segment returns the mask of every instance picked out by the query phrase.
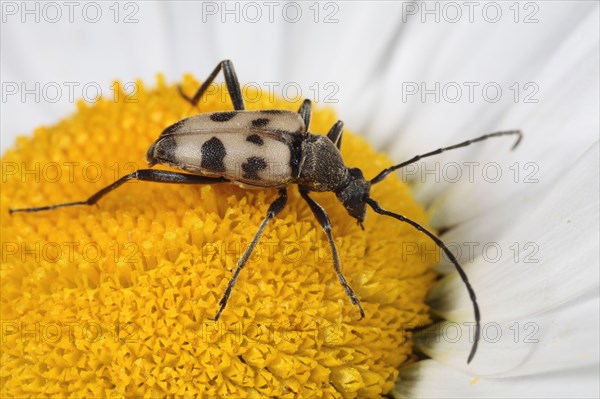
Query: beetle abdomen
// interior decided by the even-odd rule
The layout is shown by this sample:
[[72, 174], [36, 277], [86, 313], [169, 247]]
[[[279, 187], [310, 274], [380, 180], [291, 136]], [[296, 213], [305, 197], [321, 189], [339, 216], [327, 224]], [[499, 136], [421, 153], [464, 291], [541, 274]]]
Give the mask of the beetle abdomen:
[[302, 120], [297, 113], [282, 111], [277, 112], [261, 111], [234, 111], [198, 115], [181, 121], [167, 128], [148, 152], [148, 162], [166, 164], [195, 174], [223, 177], [233, 182], [237, 182], [252, 186], [267, 187], [282, 187], [293, 181], [293, 167], [292, 144], [305, 127]]

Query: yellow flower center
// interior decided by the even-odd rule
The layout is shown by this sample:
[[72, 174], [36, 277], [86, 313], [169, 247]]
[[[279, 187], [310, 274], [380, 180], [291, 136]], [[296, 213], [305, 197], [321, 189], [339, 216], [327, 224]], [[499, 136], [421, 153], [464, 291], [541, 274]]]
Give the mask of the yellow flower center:
[[[165, 127], [196, 111], [159, 75], [157, 87], [149, 90], [139, 82], [133, 97], [120, 90], [119, 96], [90, 105], [80, 102], [76, 113], [53, 126], [37, 128], [33, 138], [22, 138], [2, 157], [1, 228], [2, 237], [1, 296], [1, 396], [160, 397], [166, 395], [210, 397], [313, 397], [376, 398], [392, 389], [399, 365], [411, 359], [410, 329], [430, 322], [424, 298], [435, 277], [431, 269], [437, 258], [434, 244], [410, 226], [369, 212], [363, 232], [331, 192], [312, 195], [329, 213], [345, 276], [361, 301], [367, 316], [362, 320], [337, 280], [326, 236], [295, 188], [290, 189], [287, 207], [271, 222], [235, 287], [219, 322], [211, 321], [238, 259], [254, 235], [277, 190], [248, 191], [229, 184], [199, 186], [130, 182], [101, 199], [97, 206], [81, 206], [37, 213], [8, 215], [8, 209], [82, 200], [134, 169], [145, 168], [145, 151]], [[411, 197], [408, 187], [392, 175], [372, 189], [372, 196], [386, 208], [398, 211], [425, 225], [427, 214]], [[347, 165], [361, 168], [368, 179], [391, 163], [384, 155], [375, 152], [361, 138], [345, 131], [341, 150]], [[298, 109], [300, 103], [269, 98], [267, 92], [247, 91], [247, 109]], [[331, 109], [315, 109], [310, 131], [326, 133], [337, 119]], [[233, 109], [221, 90], [199, 102], [201, 112]], [[189, 75], [183, 81], [184, 92], [191, 93], [200, 85]]]

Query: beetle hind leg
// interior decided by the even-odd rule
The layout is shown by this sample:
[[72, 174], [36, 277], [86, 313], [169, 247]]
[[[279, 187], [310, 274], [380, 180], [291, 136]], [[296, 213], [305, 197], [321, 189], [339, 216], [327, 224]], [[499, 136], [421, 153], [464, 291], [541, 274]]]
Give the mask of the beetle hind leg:
[[222, 69], [229, 94], [235, 110], [237, 111], [244, 110], [245, 108], [240, 85], [233, 64], [230, 60], [224, 60], [219, 63], [208, 77], [202, 84], [193, 97], [190, 97], [185, 94], [180, 86], [178, 86], [179, 94], [194, 107], [196, 107], [202, 96], [213, 82], [218, 74]]
[[364, 318], [365, 314], [360, 302], [352, 289], [349, 285], [341, 270], [341, 264], [338, 253], [331, 231], [331, 224], [327, 214], [323, 207], [311, 198], [309, 196], [307, 190], [301, 188], [300, 193], [310, 207], [313, 213], [319, 222], [323, 230], [326, 234], [331, 248], [334, 262], [334, 267], [340, 282], [351, 302], [353, 304], [357, 306], [361, 315], [361, 319]]
[[122, 185], [129, 180], [149, 181], [156, 182], [178, 184], [212, 184], [229, 182], [225, 179], [220, 177], [209, 177], [169, 171], [150, 169], [141, 169], [124, 176], [107, 186], [98, 191], [86, 200], [74, 202], [63, 203], [39, 207], [9, 209], [10, 214], [21, 212], [36, 212], [56, 209], [66, 207], [82, 205], [94, 205], [104, 196]]
[[249, 246], [238, 261], [236, 268], [219, 303], [220, 307], [213, 320], [217, 321], [225, 308], [232, 291], [241, 271], [247, 262], [252, 252], [256, 246], [266, 227], [270, 220], [272, 220], [285, 207], [287, 200], [287, 191], [281, 188], [279, 197], [271, 204], [264, 219]]

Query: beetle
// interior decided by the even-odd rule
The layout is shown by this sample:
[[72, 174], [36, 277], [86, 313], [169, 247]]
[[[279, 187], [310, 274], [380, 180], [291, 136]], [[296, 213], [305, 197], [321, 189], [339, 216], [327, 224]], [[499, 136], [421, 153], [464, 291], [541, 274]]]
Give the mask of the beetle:
[[167, 165], [190, 173], [150, 169], [140, 169], [122, 177], [83, 201], [63, 203], [41, 207], [10, 209], [8, 213], [45, 211], [70, 206], [95, 204], [104, 196], [130, 180], [136, 180], [180, 184], [204, 184], [233, 183], [245, 188], [263, 188], [278, 189], [279, 195], [271, 204], [252, 241], [239, 260], [219, 304], [219, 309], [213, 320], [218, 320], [225, 308], [237, 279], [269, 222], [281, 212], [287, 202], [287, 187], [292, 184], [298, 185], [301, 196], [308, 204], [327, 237], [333, 257], [335, 272], [351, 303], [357, 307], [362, 318], [365, 314], [359, 300], [342, 273], [339, 255], [332, 236], [330, 220], [324, 208], [310, 197], [309, 192], [333, 192], [362, 229], [368, 205], [374, 212], [409, 224], [429, 237], [446, 255], [453, 264], [465, 285], [473, 305], [476, 327], [474, 339], [467, 363], [471, 362], [476, 352], [480, 336], [480, 312], [475, 293], [462, 267], [441, 239], [418, 223], [400, 214], [383, 209], [370, 195], [371, 186], [380, 182], [393, 172], [419, 160], [494, 137], [516, 135], [517, 139], [512, 149], [520, 143], [523, 134], [518, 130], [503, 131], [484, 135], [458, 144], [415, 156], [407, 161], [384, 169], [372, 179], [367, 180], [360, 169], [346, 166], [340, 152], [343, 127], [343, 121], [336, 122], [326, 135], [310, 134], [311, 100], [304, 100], [297, 112], [277, 110], [246, 111], [237, 76], [230, 60], [221, 61], [192, 97], [187, 96], [178, 85], [179, 94], [194, 107], [222, 69], [234, 110], [199, 114], [181, 120], [166, 128], [147, 151], [147, 160], [150, 168], [157, 164]]

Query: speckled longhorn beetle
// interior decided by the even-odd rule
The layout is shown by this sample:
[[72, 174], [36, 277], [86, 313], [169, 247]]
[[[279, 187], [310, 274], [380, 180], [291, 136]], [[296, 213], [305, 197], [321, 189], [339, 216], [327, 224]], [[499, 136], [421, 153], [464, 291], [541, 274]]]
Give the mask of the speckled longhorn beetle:
[[235, 110], [200, 114], [186, 118], [166, 128], [147, 152], [148, 165], [165, 164], [190, 173], [148, 169], [141, 169], [122, 177], [108, 186], [100, 190], [84, 201], [64, 203], [41, 207], [12, 209], [8, 212], [34, 212], [78, 205], [93, 205], [105, 195], [131, 179], [176, 184], [213, 184], [230, 182], [246, 188], [278, 188], [280, 194], [271, 204], [264, 219], [250, 244], [239, 260], [237, 266], [219, 303], [220, 307], [213, 320], [218, 320], [226, 305], [236, 281], [267, 225], [285, 206], [287, 198], [287, 185], [297, 184], [302, 197], [308, 204], [326, 235], [333, 255], [334, 267], [340, 282], [352, 303], [357, 306], [362, 318], [365, 314], [360, 302], [342, 274], [339, 256], [332, 236], [330, 219], [324, 209], [308, 195], [312, 192], [334, 192], [347, 211], [362, 228], [367, 204], [377, 213], [408, 223], [431, 238], [452, 262], [466, 287], [473, 305], [476, 324], [474, 341], [468, 359], [468, 364], [475, 355], [480, 337], [480, 313], [475, 293], [463, 269], [455, 257], [438, 237], [411, 219], [384, 209], [369, 195], [371, 185], [378, 183], [394, 171], [425, 158], [498, 136], [518, 135], [513, 150], [519, 143], [523, 134], [517, 130], [497, 132], [416, 156], [405, 162], [386, 168], [369, 181], [365, 179], [360, 169], [346, 167], [340, 152], [343, 122], [339, 121], [333, 125], [326, 136], [313, 134], [308, 131], [311, 117], [311, 102], [307, 98], [297, 112], [278, 110], [246, 111], [238, 79], [231, 61], [226, 60], [219, 63], [192, 98], [188, 97], [178, 86], [180, 95], [194, 107], [221, 70]]

